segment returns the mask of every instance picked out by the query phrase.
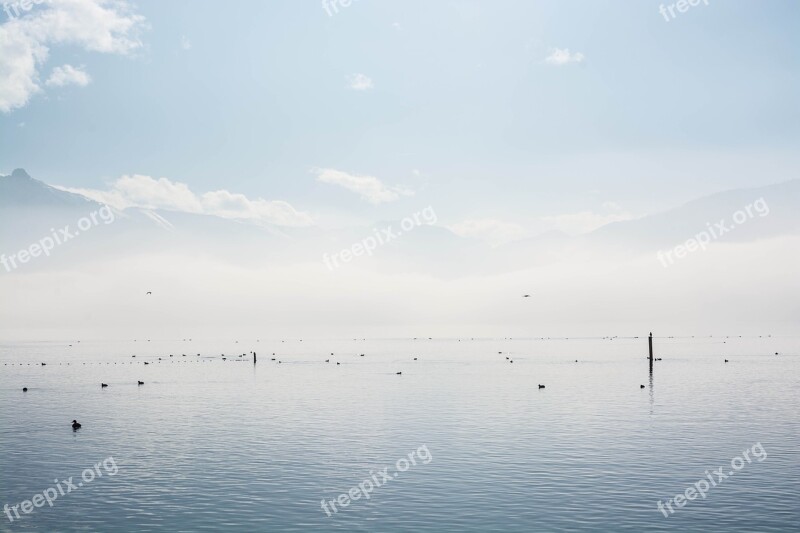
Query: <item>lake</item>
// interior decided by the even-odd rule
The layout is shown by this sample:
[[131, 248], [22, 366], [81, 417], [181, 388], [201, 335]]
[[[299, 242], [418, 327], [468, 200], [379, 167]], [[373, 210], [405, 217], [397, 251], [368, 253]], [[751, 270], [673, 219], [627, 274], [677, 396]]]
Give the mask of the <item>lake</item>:
[[[655, 338], [656, 360], [650, 372], [646, 337], [530, 339], [305, 339], [155, 340], [32, 342], [0, 345], [0, 450], [0, 496], [5, 507], [0, 531], [638, 531], [796, 531], [800, 518], [800, 337], [798, 336]], [[73, 418], [83, 425], [73, 432]]]

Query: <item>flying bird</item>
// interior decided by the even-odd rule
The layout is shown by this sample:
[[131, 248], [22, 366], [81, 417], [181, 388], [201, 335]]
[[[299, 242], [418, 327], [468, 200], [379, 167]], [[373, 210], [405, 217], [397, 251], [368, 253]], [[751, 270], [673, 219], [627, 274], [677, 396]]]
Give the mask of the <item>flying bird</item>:
[[525, 294], [521, 296], [524, 298], [528, 298], [532, 296], [529, 294]]
[[146, 291], [146, 295], [152, 295], [152, 291], [148, 291], [147, 293]]

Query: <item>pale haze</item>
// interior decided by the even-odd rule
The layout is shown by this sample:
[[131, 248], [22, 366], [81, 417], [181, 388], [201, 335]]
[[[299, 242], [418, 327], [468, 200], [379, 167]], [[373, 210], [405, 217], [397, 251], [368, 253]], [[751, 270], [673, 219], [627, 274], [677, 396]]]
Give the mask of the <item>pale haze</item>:
[[800, 352], [800, 2], [793, 0], [13, 0], [0, 3], [0, 446], [0, 532], [123, 532], [330, 533], [646, 532], [796, 533], [800, 518], [800, 425], [797, 381]]
[[[506, 2], [502, 8], [482, 2], [356, 2], [329, 15], [317, 2], [162, 3], [52, 2], [36, 5], [0, 26], [5, 37], [19, 36], [26, 46], [2, 45], [0, 94], [3, 174], [23, 167], [32, 178], [111, 206], [121, 220], [2, 275], [0, 282], [9, 301], [0, 318], [4, 335], [56, 336], [195, 335], [213, 325], [215, 332], [255, 335], [265, 326], [275, 334], [406, 335], [640, 333], [656, 322], [675, 332], [780, 331], [797, 323], [798, 217], [798, 84], [794, 2], [772, 2], [767, 10], [742, 2], [702, 4], [668, 22], [646, 3]], [[655, 254], [673, 248], [762, 196], [771, 210], [665, 268]], [[429, 206], [436, 220], [332, 270], [322, 260], [331, 255]], [[40, 221], [43, 233], [5, 219], [3, 252], [8, 255], [82, 215], [77, 208], [72, 219]], [[143, 290], [153, 290], [153, 300], [139, 301]], [[113, 254], [100, 237], [114, 242]]]

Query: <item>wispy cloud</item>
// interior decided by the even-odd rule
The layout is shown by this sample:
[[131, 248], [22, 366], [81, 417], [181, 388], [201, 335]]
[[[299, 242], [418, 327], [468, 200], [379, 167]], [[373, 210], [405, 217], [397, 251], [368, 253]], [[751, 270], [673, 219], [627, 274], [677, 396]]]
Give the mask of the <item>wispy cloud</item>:
[[125, 55], [143, 46], [137, 35], [146, 22], [143, 16], [135, 14], [127, 0], [69, 0], [54, 0], [40, 5], [35, 10], [15, 18], [11, 18], [0, 26], [0, 112], [7, 113], [16, 108], [25, 107], [32, 95], [42, 90], [39, 84], [39, 70], [47, 61], [52, 46], [73, 46], [87, 51]]
[[172, 181], [166, 178], [155, 179], [144, 175], [126, 175], [116, 180], [108, 190], [87, 189], [59, 187], [63, 190], [83, 195], [99, 202], [121, 209], [136, 207], [212, 215], [226, 218], [259, 221], [282, 226], [308, 226], [314, 224], [313, 218], [308, 214], [297, 210], [287, 202], [278, 200], [250, 199], [244, 195], [223, 190], [211, 191], [198, 195], [191, 191], [187, 184]]
[[551, 48], [549, 55], [545, 58], [545, 62], [551, 65], [558, 66], [562, 66], [572, 64], [582, 63], [585, 58], [584, 54], [580, 52], [571, 53], [569, 49], [565, 48], [566, 49]]
[[324, 183], [334, 184], [356, 193], [363, 199], [373, 204], [377, 204], [391, 202], [396, 200], [402, 196], [408, 196], [413, 195], [413, 191], [397, 187], [391, 187], [384, 184], [377, 178], [370, 176], [358, 176], [349, 174], [345, 172], [333, 169], [312, 169], [317, 175], [317, 180]]
[[180, 45], [182, 49], [187, 51], [191, 49], [192, 48], [192, 44], [190, 40], [186, 35], [182, 36], [180, 41]]
[[456, 234], [463, 237], [472, 238], [484, 241], [494, 246], [510, 242], [524, 238], [528, 233], [525, 228], [518, 224], [495, 219], [483, 218], [485, 219], [473, 219], [465, 220], [459, 223], [448, 226], [451, 231]]
[[86, 86], [90, 83], [91, 78], [85, 70], [81, 67], [76, 68], [68, 64], [54, 68], [46, 82], [46, 86], [51, 86], [62, 87], [68, 85]]
[[587, 211], [542, 217], [543, 221], [552, 227], [570, 235], [575, 235], [587, 233], [599, 228], [609, 223], [634, 219], [636, 216], [621, 209], [619, 205], [613, 202], [605, 202], [603, 205], [604, 210], [612, 212], [599, 213], [592, 211]]
[[347, 76], [347, 80], [349, 85], [351, 89], [359, 91], [364, 91], [373, 89], [374, 85], [372, 79], [365, 75], [366, 74], [357, 73]]

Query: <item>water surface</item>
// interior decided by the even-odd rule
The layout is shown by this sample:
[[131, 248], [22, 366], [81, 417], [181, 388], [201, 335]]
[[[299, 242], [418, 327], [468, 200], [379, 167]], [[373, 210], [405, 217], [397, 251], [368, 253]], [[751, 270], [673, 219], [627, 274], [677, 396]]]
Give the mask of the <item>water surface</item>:
[[[650, 374], [645, 338], [581, 339], [460, 339], [328, 340], [271, 339], [77, 342], [7, 344], [0, 347], [0, 451], [0, 503], [14, 506], [70, 477], [80, 482], [83, 470], [112, 457], [116, 475], [99, 466], [102, 476], [13, 521], [3, 515], [0, 531], [795, 531], [800, 519], [799, 337], [656, 338], [658, 360]], [[737, 473], [666, 518], [656, 504], [674, 497], [722, 465], [729, 472], [731, 461], [760, 442], [767, 459], [749, 461]], [[386, 467], [398, 476], [328, 517], [320, 502], [335, 499]], [[424, 447], [429, 458], [397, 473], [397, 461]], [[84, 425], [75, 433], [69, 425], [74, 418]]]

